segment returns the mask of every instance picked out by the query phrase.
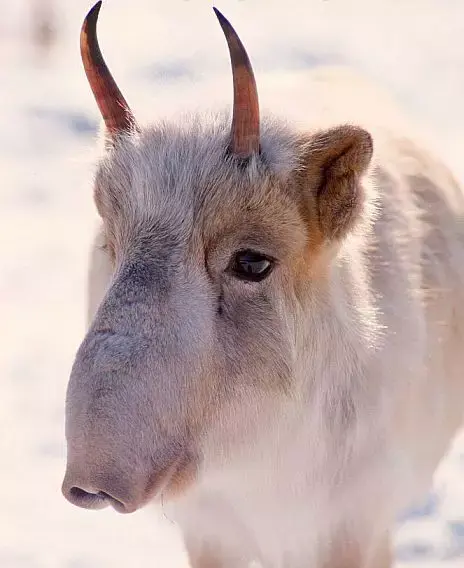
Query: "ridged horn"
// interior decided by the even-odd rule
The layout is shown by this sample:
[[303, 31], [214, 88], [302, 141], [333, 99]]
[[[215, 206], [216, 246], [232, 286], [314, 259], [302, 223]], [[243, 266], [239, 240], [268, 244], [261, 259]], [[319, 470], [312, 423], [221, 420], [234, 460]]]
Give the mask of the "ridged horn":
[[245, 159], [260, 150], [260, 132], [259, 105], [257, 89], [253, 71], [249, 58], [241, 41], [231, 24], [217, 8], [213, 8], [226, 38], [229, 48], [233, 77], [234, 95], [230, 150], [232, 154]]
[[100, 1], [95, 4], [86, 17], [82, 26], [80, 37], [80, 46], [82, 59], [87, 78], [105, 123], [108, 132], [112, 138], [119, 133], [133, 130], [136, 126], [136, 122], [130, 108], [118, 87], [102, 56], [97, 37], [97, 22], [102, 2]]

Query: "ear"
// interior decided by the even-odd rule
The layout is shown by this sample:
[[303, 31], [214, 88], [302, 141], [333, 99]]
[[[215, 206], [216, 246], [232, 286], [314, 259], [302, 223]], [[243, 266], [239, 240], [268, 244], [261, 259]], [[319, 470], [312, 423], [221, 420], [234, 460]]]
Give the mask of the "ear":
[[342, 239], [353, 226], [361, 212], [364, 199], [364, 192], [362, 184], [362, 177], [365, 173], [370, 163], [373, 152], [373, 144], [371, 135], [362, 128], [349, 125], [344, 125], [314, 134], [309, 140], [305, 150], [303, 172], [303, 180], [305, 193], [309, 190], [314, 198], [315, 213], [318, 219], [323, 238], [330, 240]]

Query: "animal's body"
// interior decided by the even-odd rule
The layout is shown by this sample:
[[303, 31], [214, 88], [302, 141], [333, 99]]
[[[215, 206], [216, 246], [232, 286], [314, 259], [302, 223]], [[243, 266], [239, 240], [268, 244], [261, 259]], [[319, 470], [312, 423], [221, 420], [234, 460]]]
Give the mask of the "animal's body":
[[[464, 194], [446, 167], [420, 144], [389, 102], [345, 70], [319, 70], [299, 90], [299, 99], [308, 101], [297, 113], [290, 99], [288, 115], [281, 104], [279, 114], [299, 121], [298, 128], [274, 118], [262, 118], [258, 146], [249, 152], [236, 130], [230, 143], [229, 115], [192, 118], [138, 130], [127, 128], [113, 137], [96, 173], [95, 198], [103, 223], [92, 254], [89, 294], [89, 330], [76, 358], [68, 392], [67, 411], [68, 469], [62, 490], [73, 503], [88, 507], [110, 504], [127, 513], [162, 495], [167, 515], [180, 524], [193, 568], [235, 568], [259, 562], [266, 567], [388, 568], [392, 564], [390, 538], [396, 515], [427, 490], [436, 467], [464, 416]], [[118, 116], [104, 116], [110, 133]], [[251, 278], [240, 271], [244, 266], [256, 274]]]

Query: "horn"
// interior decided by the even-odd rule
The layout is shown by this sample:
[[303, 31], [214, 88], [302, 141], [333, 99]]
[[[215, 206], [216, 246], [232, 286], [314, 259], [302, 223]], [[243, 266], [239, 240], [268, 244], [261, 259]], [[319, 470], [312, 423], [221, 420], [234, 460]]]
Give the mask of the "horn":
[[259, 122], [259, 105], [256, 84], [251, 64], [244, 47], [233, 27], [217, 8], [213, 8], [226, 38], [228, 44], [230, 55], [233, 76], [234, 96], [230, 149], [231, 153], [242, 158], [250, 157], [254, 153], [258, 153], [260, 149]]
[[80, 46], [82, 59], [86, 75], [110, 136], [113, 137], [119, 133], [133, 130], [137, 126], [134, 117], [126, 101], [113, 78], [105, 62], [100, 49], [97, 37], [97, 22], [102, 2], [98, 1], [85, 18], [80, 35]]

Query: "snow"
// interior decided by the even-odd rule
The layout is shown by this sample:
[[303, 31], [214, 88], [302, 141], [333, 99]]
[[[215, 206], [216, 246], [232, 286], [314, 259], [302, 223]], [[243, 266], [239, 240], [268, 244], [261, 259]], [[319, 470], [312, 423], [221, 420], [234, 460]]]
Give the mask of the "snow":
[[[90, 184], [99, 116], [82, 69], [78, 49], [79, 29], [89, 1], [57, 2], [58, 41], [48, 54], [37, 52], [30, 42], [30, 2], [19, 0], [3, 5], [0, 26], [0, 171], [2, 175], [0, 193], [0, 335], [3, 339], [0, 360], [0, 452], [2, 456], [0, 495], [0, 568], [52, 568], [187, 567], [185, 556], [175, 527], [152, 507], [127, 517], [106, 510], [96, 513], [77, 509], [66, 502], [60, 492], [65, 456], [63, 417], [65, 389], [73, 357], [84, 331], [86, 274], [88, 251], [96, 220]], [[318, 62], [350, 63], [396, 94], [409, 114], [430, 128], [437, 151], [441, 152], [459, 177], [464, 178], [464, 114], [462, 104], [464, 89], [464, 51], [460, 46], [464, 31], [464, 5], [461, 0], [349, 0], [285, 0], [224, 0], [217, 3], [239, 31], [253, 59], [257, 77], [264, 74], [300, 71]], [[136, 112], [151, 119], [183, 109], [187, 104], [215, 104], [216, 84], [230, 96], [229, 62], [225, 44], [209, 2], [202, 0], [106, 0], [100, 19], [101, 45], [113, 72]], [[434, 487], [425, 502], [400, 520], [395, 540], [397, 563], [399, 568], [439, 568], [464, 566], [464, 434], [460, 435], [437, 473]]]

